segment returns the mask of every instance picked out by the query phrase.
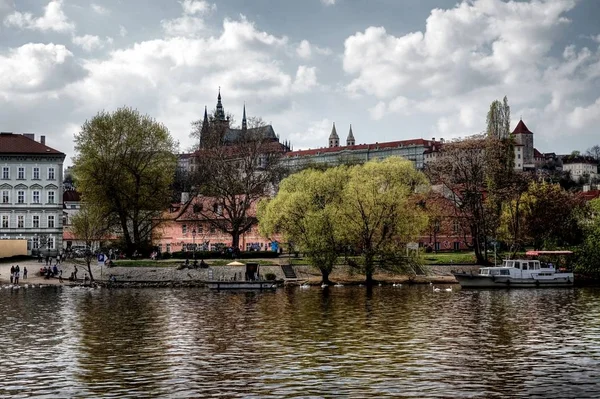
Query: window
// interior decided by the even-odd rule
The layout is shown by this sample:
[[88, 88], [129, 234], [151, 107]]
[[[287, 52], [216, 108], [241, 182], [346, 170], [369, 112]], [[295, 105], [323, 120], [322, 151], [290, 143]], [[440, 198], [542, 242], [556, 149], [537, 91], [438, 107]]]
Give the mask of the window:
[[521, 155], [520, 152], [518, 155], [518, 159], [521, 159]]
[[22, 215], [18, 215], [17, 218], [17, 228], [24, 228], [24, 216]]
[[39, 247], [39, 237], [35, 236], [32, 239], [32, 245], [33, 249], [38, 249]]
[[33, 203], [38, 204], [40, 203], [40, 192], [38, 191], [33, 191], [32, 200]]
[[182, 234], [185, 235], [187, 234], [187, 225], [183, 224], [185, 225], [182, 225]]
[[52, 250], [55, 249], [55, 237], [53, 236], [49, 237], [48, 238], [48, 243], [47, 245], [48, 249]]
[[439, 251], [440, 249], [440, 242], [435, 242], [434, 247], [436, 251]]
[[7, 215], [3, 215], [2, 218], [2, 228], [9, 228], [9, 216]]
[[5, 191], [7, 190], [3, 191], [2, 192], [2, 203], [7, 204], [5, 203], [9, 203], [9, 191]]
[[25, 203], [25, 192], [21, 190], [17, 192], [17, 203], [21, 204]]
[[215, 226], [211, 225], [210, 228], [210, 233], [215, 233], [216, 231], [216, 230]]
[[201, 225], [197, 227], [197, 231], [199, 234], [203, 233], [203, 226]]
[[48, 220], [47, 218], [48, 224], [47, 228], [54, 228], [55, 226], [55, 219], [54, 215], [48, 215]]
[[2, 170], [2, 179], [6, 180], [10, 179], [9, 167], [3, 167]]
[[77, 209], [77, 205], [70, 205], [70, 209]]
[[39, 174], [40, 170], [39, 167], [34, 167], [33, 170], [33, 178], [34, 180], [38, 180], [40, 179]]
[[32, 217], [33, 227], [34, 228], [39, 228], [40, 223], [40, 219], [39, 215], [35, 215]]
[[455, 242], [454, 241], [453, 246], [454, 251], [459, 251], [460, 249], [460, 242]]
[[453, 220], [453, 232], [455, 233], [459, 233], [460, 229], [460, 222], [457, 220]]
[[53, 191], [49, 191], [48, 194], [48, 203], [50, 204], [54, 204], [55, 202], [55, 192]]
[[55, 169], [53, 167], [49, 167], [48, 170], [48, 180], [54, 180], [55, 178]]
[[24, 178], [25, 180], [25, 169], [24, 167], [20, 167], [18, 168], [18, 172], [17, 179], [23, 180]]
[[171, 253], [171, 244], [166, 244], [166, 251], [167, 253]]

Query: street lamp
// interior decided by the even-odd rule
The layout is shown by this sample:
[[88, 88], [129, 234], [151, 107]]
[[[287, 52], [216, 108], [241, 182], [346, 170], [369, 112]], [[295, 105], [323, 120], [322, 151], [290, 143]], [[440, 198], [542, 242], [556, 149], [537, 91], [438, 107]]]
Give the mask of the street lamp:
[[195, 261], [195, 251], [196, 249], [195, 244], [196, 230], [195, 227], [192, 231], [193, 245], [193, 258]]

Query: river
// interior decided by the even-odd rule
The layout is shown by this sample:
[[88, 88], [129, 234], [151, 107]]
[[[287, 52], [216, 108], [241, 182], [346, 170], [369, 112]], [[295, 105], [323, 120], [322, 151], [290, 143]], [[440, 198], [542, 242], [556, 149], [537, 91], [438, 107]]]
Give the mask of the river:
[[600, 288], [521, 290], [460, 290], [433, 292], [430, 286], [373, 287], [288, 288], [270, 292], [213, 292], [202, 289], [93, 289], [57, 287], [0, 290], [0, 397], [92, 397], [309, 398], [510, 397], [571, 398], [600, 397]]

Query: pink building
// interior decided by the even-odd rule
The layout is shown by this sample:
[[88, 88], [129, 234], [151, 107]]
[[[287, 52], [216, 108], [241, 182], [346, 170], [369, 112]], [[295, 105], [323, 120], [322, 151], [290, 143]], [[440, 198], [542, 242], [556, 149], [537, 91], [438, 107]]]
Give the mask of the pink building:
[[[158, 246], [161, 252], [193, 251], [194, 245], [197, 251], [218, 250], [232, 245], [232, 236], [224, 232], [219, 226], [227, 227], [228, 223], [223, 216], [223, 206], [218, 203], [216, 198], [198, 196], [189, 200], [184, 199], [184, 203], [173, 203], [168, 210], [163, 213], [162, 222], [153, 232], [152, 237], [153, 245]], [[271, 250], [271, 243], [275, 240], [280, 242], [280, 237], [265, 238], [259, 234], [256, 216], [256, 203], [248, 211], [248, 221], [251, 225], [250, 229], [240, 236], [239, 245], [241, 251], [247, 251], [251, 250], [266, 251]]]

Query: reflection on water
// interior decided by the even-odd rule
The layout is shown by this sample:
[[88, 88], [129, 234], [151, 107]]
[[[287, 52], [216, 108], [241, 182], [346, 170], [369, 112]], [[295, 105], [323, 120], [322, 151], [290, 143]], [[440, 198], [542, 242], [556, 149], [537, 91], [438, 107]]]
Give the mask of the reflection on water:
[[206, 397], [247, 398], [338, 397], [359, 398], [408, 397], [596, 397], [600, 386], [600, 289], [561, 289], [494, 291], [459, 290], [434, 293], [429, 286], [415, 287], [376, 287], [371, 290], [362, 287], [287, 289], [264, 293], [244, 292], [213, 292], [206, 290], [97, 290], [57, 288], [0, 289], [0, 346], [0, 397]]

